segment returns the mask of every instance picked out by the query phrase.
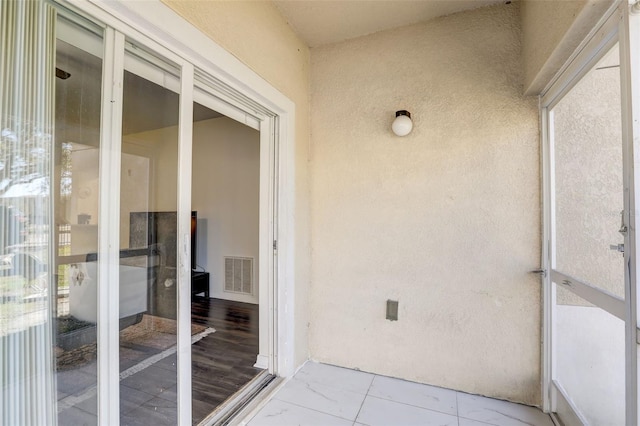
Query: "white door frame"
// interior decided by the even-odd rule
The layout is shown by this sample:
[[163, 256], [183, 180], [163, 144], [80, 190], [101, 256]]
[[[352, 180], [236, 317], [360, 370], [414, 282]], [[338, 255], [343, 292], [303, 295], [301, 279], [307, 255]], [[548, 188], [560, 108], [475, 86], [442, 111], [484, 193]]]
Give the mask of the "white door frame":
[[[543, 355], [543, 408], [545, 412], [556, 412], [556, 404], [573, 413], [572, 422], [587, 424], [555, 381], [556, 369], [553, 351], [556, 346], [553, 320], [556, 294], [552, 282], [568, 282], [571, 286], [570, 290], [625, 321], [625, 360], [626, 424], [640, 424], [639, 406], [637, 345], [638, 339], [638, 311], [637, 273], [636, 266], [640, 258], [636, 238], [636, 222], [637, 214], [636, 200], [640, 200], [640, 173], [635, 172], [636, 164], [640, 159], [634, 161], [636, 151], [640, 154], [640, 85], [637, 76], [640, 76], [640, 16], [629, 12], [633, 10], [626, 0], [615, 3], [568, 61], [558, 75], [543, 92], [540, 98], [541, 123], [544, 218], [544, 236], [543, 249], [544, 269], [549, 272], [544, 276]], [[554, 156], [552, 148], [553, 122], [552, 109], [616, 42], [620, 42], [622, 113], [623, 133], [625, 210], [623, 220], [629, 231], [625, 237], [625, 300], [610, 295], [555, 271], [555, 234], [553, 219], [555, 215], [554, 182], [553, 172]], [[631, 75], [636, 75], [636, 81], [632, 80]], [[635, 7], [640, 14], [640, 6]]]
[[625, 335], [627, 344], [626, 357], [626, 371], [629, 376], [626, 387], [627, 397], [627, 423], [640, 424], [640, 359], [638, 359], [638, 344], [640, 344], [640, 316], [638, 310], [640, 306], [640, 292], [638, 288], [638, 267], [640, 260], [640, 243], [637, 229], [640, 210], [638, 206], [640, 202], [640, 149], [640, 0], [629, 0], [629, 5], [624, 10], [624, 14], [620, 26], [620, 48], [623, 126], [622, 133], [628, 155], [630, 179], [630, 195], [629, 218], [630, 261], [626, 272], [630, 277], [630, 284], [625, 290], [627, 322]]
[[[285, 377], [294, 374], [294, 274], [295, 270], [294, 165], [295, 104], [233, 56], [196, 29], [159, 0], [147, 0], [143, 2], [119, 0], [48, 0], [58, 3], [107, 27], [105, 34], [105, 63], [113, 61], [112, 70], [105, 75], [103, 107], [111, 119], [103, 123], [105, 134], [103, 142], [114, 153], [101, 159], [101, 172], [108, 174], [119, 168], [119, 140], [117, 108], [119, 79], [115, 75], [123, 69], [124, 37], [152, 51], [178, 65], [181, 70], [178, 203], [179, 209], [178, 223], [179, 242], [184, 243], [178, 253], [180, 269], [178, 335], [178, 416], [180, 424], [191, 424], [190, 261], [188, 238], [190, 234], [191, 191], [192, 109], [195, 73], [205, 73], [211, 83], [210, 88], [221, 103], [229, 106], [234, 119], [239, 120], [237, 111], [246, 112], [246, 124], [254, 127], [259, 124], [261, 135], [261, 164], [267, 155], [269, 165], [261, 176], [270, 180], [261, 189], [260, 209], [271, 213], [260, 218], [260, 341], [257, 365], [268, 369], [270, 373]], [[101, 424], [116, 424], [119, 420], [118, 349], [118, 298], [113, 295], [114, 286], [102, 286], [98, 306], [102, 306], [100, 320], [102, 348], [108, 348], [108, 356], [99, 357], [99, 420]], [[119, 181], [111, 177], [109, 190], [101, 190], [101, 204], [110, 218], [100, 232], [100, 252], [106, 254], [101, 257], [100, 280], [113, 283], [118, 276], [118, 248], [119, 222]], [[108, 300], [115, 300], [116, 306], [101, 305]]]

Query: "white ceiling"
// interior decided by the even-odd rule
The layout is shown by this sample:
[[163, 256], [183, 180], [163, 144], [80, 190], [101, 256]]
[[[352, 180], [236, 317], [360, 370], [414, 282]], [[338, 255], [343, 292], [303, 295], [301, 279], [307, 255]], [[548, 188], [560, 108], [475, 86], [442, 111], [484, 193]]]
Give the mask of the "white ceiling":
[[300, 38], [310, 47], [314, 47], [334, 43], [380, 31], [425, 21], [441, 16], [498, 3], [503, 3], [508, 0], [341, 0], [281, 0], [273, 2]]

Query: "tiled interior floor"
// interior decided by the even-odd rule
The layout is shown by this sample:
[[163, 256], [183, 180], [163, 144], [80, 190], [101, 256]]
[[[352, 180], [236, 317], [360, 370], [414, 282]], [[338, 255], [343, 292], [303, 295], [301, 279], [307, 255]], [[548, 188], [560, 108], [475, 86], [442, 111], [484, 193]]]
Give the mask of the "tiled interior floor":
[[406, 381], [308, 361], [299, 372], [248, 422], [249, 426], [337, 425], [402, 426], [424, 425], [461, 426], [484, 426], [488, 425], [507, 426], [553, 426], [550, 417], [537, 408]]

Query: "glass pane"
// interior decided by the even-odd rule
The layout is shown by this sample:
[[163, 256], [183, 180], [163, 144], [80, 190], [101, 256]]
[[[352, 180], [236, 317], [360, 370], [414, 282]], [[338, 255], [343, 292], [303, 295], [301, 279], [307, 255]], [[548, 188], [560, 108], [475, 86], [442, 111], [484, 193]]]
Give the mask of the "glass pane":
[[102, 62], [102, 40], [97, 36], [64, 21], [59, 24], [59, 37], [56, 48], [56, 115], [54, 180], [55, 184], [56, 256], [56, 351], [59, 424], [97, 424], [97, 349], [96, 345], [97, 327], [97, 246], [98, 224], [100, 129]]
[[192, 261], [192, 332], [203, 338], [192, 345], [192, 424], [198, 424], [264, 370], [255, 367], [259, 346], [258, 306], [259, 296], [258, 268], [259, 256], [260, 143], [260, 132], [223, 115], [199, 103], [193, 103], [192, 217], [197, 216], [195, 231], [192, 238], [195, 256]]
[[556, 269], [624, 298], [624, 273], [622, 253], [610, 249], [610, 245], [622, 244], [624, 239], [618, 231], [621, 226], [621, 212], [623, 208], [623, 173], [621, 125], [621, 111], [618, 46], [615, 46], [562, 100], [553, 110], [555, 159], [556, 223]]
[[557, 372], [555, 378], [562, 387], [581, 415], [592, 425], [625, 425], [625, 325], [623, 321], [603, 310], [590, 304], [569, 291], [557, 286], [557, 300], [555, 312], [556, 342], [555, 348]]
[[164, 72], [152, 64], [128, 55], [126, 64], [135, 65], [136, 73], [124, 71], [123, 136], [121, 171], [120, 294], [120, 367], [121, 375], [120, 398], [121, 424], [134, 424], [177, 425], [177, 370], [176, 366], [177, 318], [176, 290], [177, 286], [177, 206], [178, 116], [179, 98], [178, 94], [152, 81], [162, 81], [154, 77]]

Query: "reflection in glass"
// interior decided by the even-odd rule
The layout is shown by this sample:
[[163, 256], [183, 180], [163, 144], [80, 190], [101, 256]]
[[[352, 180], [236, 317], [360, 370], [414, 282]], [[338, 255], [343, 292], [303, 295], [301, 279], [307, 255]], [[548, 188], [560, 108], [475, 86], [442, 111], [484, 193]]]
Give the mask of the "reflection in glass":
[[[56, 48], [56, 127], [55, 136], [54, 199], [56, 251], [56, 320], [55, 353], [56, 357], [59, 424], [97, 424], [97, 279], [99, 172], [102, 65], [100, 38], [65, 21], [60, 24], [64, 39], [58, 38]], [[87, 46], [97, 46], [94, 50]]]
[[[121, 165], [120, 260], [120, 412], [122, 424], [177, 425], [177, 372], [176, 363], [177, 325], [176, 319], [177, 305], [176, 297], [177, 281], [177, 212], [178, 94], [129, 71], [125, 71], [124, 85], [122, 161]], [[143, 69], [155, 68], [152, 64], [138, 60]]]

